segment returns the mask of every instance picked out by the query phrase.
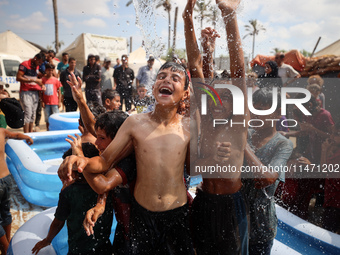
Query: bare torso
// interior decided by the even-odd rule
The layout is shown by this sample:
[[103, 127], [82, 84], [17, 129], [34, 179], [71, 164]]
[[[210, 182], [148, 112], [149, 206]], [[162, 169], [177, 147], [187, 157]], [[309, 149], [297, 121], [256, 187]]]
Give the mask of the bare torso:
[[209, 158], [209, 162], [216, 164], [213, 157], [217, 153], [216, 142], [231, 142], [231, 154], [228, 162], [224, 163], [225, 166], [233, 166], [236, 171], [231, 171], [215, 174], [211, 176], [219, 178], [203, 178], [202, 190], [211, 194], [232, 194], [241, 189], [242, 185], [240, 176], [242, 175], [240, 170], [243, 163], [244, 155], [244, 150], [246, 143], [246, 136], [247, 138], [246, 128], [241, 125], [236, 125], [230, 128], [230, 124], [213, 127], [212, 120], [208, 120], [208, 116], [202, 119], [202, 123], [204, 123], [202, 127], [201, 146], [200, 154], [205, 158]]
[[171, 123], [164, 123], [156, 121], [152, 118], [152, 113], [135, 115], [134, 120], [136, 124], [131, 133], [135, 151], [137, 167], [137, 178], [134, 193], [135, 198], [138, 203], [147, 209], [153, 211], [164, 211], [173, 209], [182, 206], [187, 202], [186, 189], [183, 180], [184, 163], [186, 158], [187, 149], [190, 138], [189, 127], [189, 121], [181, 116], [177, 114]]

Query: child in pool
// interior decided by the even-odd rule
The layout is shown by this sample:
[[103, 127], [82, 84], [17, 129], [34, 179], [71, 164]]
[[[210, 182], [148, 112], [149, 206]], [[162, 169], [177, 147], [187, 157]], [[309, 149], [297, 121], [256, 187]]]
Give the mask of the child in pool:
[[[97, 222], [96, 228], [99, 234], [95, 237], [91, 237], [87, 236], [82, 226], [83, 218], [86, 211], [96, 204], [97, 199], [97, 195], [86, 182], [86, 181], [82, 174], [77, 173], [78, 176], [75, 178], [75, 182], [64, 189], [60, 192], [59, 197], [58, 205], [55, 213], [55, 217], [51, 224], [48, 234], [44, 239], [40, 241], [33, 247], [32, 252], [33, 254], [37, 254], [43, 248], [51, 244], [52, 240], [61, 231], [67, 219], [69, 255], [84, 254], [95, 254], [112, 255], [112, 247], [109, 238], [111, 232], [111, 228], [113, 216], [113, 211], [108, 208], [102, 216], [101, 221]], [[84, 155], [89, 157], [98, 156], [99, 152], [93, 143], [82, 143], [82, 150]], [[63, 157], [70, 156], [72, 152], [69, 150]]]

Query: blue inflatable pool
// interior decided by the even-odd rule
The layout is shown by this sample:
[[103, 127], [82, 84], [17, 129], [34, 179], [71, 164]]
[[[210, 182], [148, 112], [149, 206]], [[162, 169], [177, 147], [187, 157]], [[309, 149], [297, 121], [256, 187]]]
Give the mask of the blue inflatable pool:
[[[41, 240], [46, 237], [49, 230], [50, 225], [54, 217], [56, 207], [53, 207], [40, 213], [35, 216], [28, 221], [19, 228], [13, 237], [8, 248], [7, 255], [32, 255], [31, 250], [37, 242]], [[67, 244], [68, 236], [66, 223], [63, 228], [53, 240], [50, 246], [48, 246], [41, 250], [38, 254], [41, 255], [66, 255], [68, 252], [68, 242]], [[114, 217], [112, 225], [110, 240], [113, 242], [114, 235], [117, 223]]]
[[62, 154], [70, 148], [70, 144], [64, 139], [69, 135], [80, 134], [79, 129], [74, 130], [32, 133], [27, 134], [34, 140], [34, 145], [28, 146], [23, 140], [8, 140], [5, 149], [7, 156], [6, 160], [8, 167], [14, 178], [18, 186], [20, 191], [26, 200], [31, 203], [36, 205], [48, 207], [56, 206], [58, 201], [59, 194], [62, 184], [57, 174], [57, 171], [61, 162], [62, 162]]
[[80, 116], [80, 113], [78, 112], [68, 112], [64, 113], [60, 113], [54, 114], [49, 117], [49, 127], [50, 131], [62, 130], [66, 130], [77, 129], [79, 124], [78, 120]]

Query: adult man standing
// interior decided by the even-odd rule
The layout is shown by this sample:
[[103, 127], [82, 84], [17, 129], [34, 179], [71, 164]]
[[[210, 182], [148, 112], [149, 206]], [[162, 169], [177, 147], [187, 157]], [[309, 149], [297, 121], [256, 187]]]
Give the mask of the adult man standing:
[[100, 85], [101, 89], [102, 92], [106, 90], [107, 89], [113, 89], [113, 72], [114, 72], [113, 68], [110, 67], [111, 63], [111, 59], [109, 58], [105, 58], [104, 61], [104, 63], [101, 70], [101, 81]]
[[115, 69], [121, 66], [120, 59], [118, 58], [116, 58], [116, 64], [113, 68]]
[[134, 71], [130, 68], [128, 66], [128, 56], [126, 55], [122, 55], [121, 59], [122, 63], [122, 65], [114, 70], [114, 74], [113, 75], [114, 79], [114, 83], [117, 91], [120, 94], [121, 104], [123, 104], [123, 99], [125, 99], [125, 110], [128, 111], [131, 109], [132, 93], [132, 83], [135, 77], [134, 75]]
[[62, 54], [62, 61], [58, 63], [57, 67], [58, 73], [58, 77], [60, 77], [61, 72], [65, 70], [66, 70], [66, 69], [69, 65], [69, 54], [65, 52], [63, 53]]
[[277, 53], [275, 56], [275, 61], [278, 65], [279, 69], [278, 71], [278, 75], [281, 77], [283, 86], [284, 87], [291, 83], [295, 80], [301, 77], [301, 76], [293, 67], [289, 65], [284, 63], [284, 61], [285, 55], [282, 53]]
[[74, 73], [76, 77], [81, 77], [81, 76], [80, 72], [76, 69], [76, 59], [72, 57], [71, 57], [68, 62], [68, 66], [65, 70], [61, 72], [60, 77], [60, 81], [62, 84], [64, 91], [64, 98], [63, 102], [65, 106], [66, 110], [66, 112], [75, 111], [77, 110], [78, 106], [76, 102], [73, 98], [72, 95], [72, 89], [67, 82], [68, 80], [69, 82], [69, 75], [71, 75], [71, 73]]
[[100, 83], [101, 77], [101, 68], [97, 63], [96, 65], [96, 60], [94, 55], [90, 54], [88, 57], [88, 62], [86, 66], [84, 66], [83, 71], [83, 80], [86, 83], [85, 92], [87, 103], [91, 101], [97, 102], [101, 105], [102, 104], [101, 99]]
[[150, 56], [147, 62], [147, 65], [140, 68], [136, 77], [136, 81], [137, 89], [140, 84], [144, 84], [147, 89], [151, 89], [156, 77], [156, 73], [154, 69], [153, 70], [154, 61], [154, 57], [152, 56]]
[[38, 53], [34, 58], [27, 61], [22, 62], [19, 66], [19, 70], [18, 70], [16, 79], [20, 82], [20, 99], [24, 112], [25, 112], [24, 117], [24, 131], [25, 133], [33, 131], [33, 125], [39, 100], [39, 93], [44, 87], [42, 80], [37, 78], [38, 74], [37, 72], [40, 65], [44, 62], [45, 58], [45, 53]]

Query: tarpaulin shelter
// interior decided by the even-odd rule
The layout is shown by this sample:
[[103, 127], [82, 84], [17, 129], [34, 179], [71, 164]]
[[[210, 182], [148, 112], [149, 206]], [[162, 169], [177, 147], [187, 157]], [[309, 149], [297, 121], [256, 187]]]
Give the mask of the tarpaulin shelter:
[[111, 58], [113, 64], [116, 57], [120, 58], [122, 54], [127, 54], [127, 42], [126, 38], [122, 37], [117, 37], [97, 35], [88, 33], [82, 33], [67, 47], [56, 55], [60, 60], [62, 57], [62, 53], [67, 52], [70, 57], [74, 57], [77, 61], [77, 69], [82, 71], [84, 66], [87, 64], [87, 58], [89, 54], [98, 55], [100, 56], [100, 60], [103, 61], [105, 57]]

